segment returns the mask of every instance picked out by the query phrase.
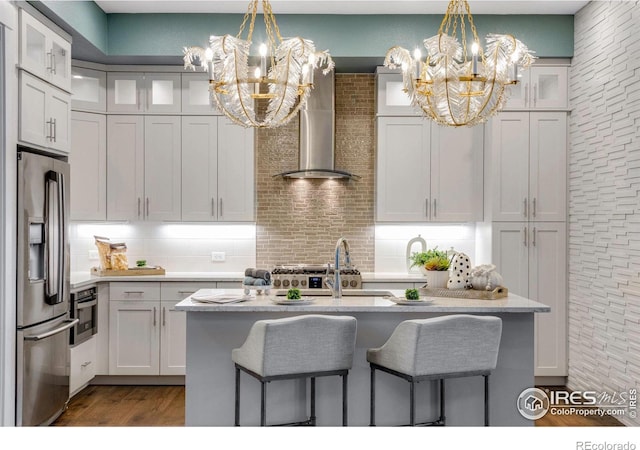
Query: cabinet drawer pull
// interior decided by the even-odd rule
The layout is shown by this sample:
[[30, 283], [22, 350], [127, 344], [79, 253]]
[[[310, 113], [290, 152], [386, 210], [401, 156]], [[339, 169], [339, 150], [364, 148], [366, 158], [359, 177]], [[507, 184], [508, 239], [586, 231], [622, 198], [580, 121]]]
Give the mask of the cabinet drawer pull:
[[162, 325], [163, 327], [166, 326], [166, 309], [164, 306], [162, 309]]
[[135, 294], [139, 295], [143, 295], [144, 293], [144, 291], [124, 291], [124, 294], [131, 295]]
[[155, 327], [157, 322], [156, 319], [157, 308], [155, 307], [153, 307], [153, 326]]
[[85, 362], [82, 364], [81, 365], [82, 368], [84, 368], [91, 364], [93, 362], [89, 361], [86, 361], [88, 362]]
[[527, 247], [528, 245], [528, 240], [527, 242], [528, 236], [528, 229], [525, 225], [524, 230], [524, 246]]
[[535, 248], [536, 244], [536, 227], [533, 228], [532, 237], [532, 244]]
[[178, 294], [185, 295], [191, 295], [195, 293], [195, 291], [178, 291]]
[[534, 196], [532, 203], [532, 215], [535, 219], [536, 215], [536, 199]]

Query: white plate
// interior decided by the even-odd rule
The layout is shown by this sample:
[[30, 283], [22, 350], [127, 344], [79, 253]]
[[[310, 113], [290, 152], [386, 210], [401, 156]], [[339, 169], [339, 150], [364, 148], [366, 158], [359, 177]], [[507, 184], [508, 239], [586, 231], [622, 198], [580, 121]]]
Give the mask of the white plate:
[[404, 297], [388, 297], [389, 300], [399, 305], [427, 305], [432, 303], [435, 301], [432, 299], [428, 299], [430, 300], [425, 299], [413, 300], [408, 300]]
[[217, 294], [213, 295], [209, 294], [199, 295], [201, 296], [193, 295], [191, 296], [191, 300], [200, 303], [206, 303], [225, 304], [242, 302], [244, 301], [251, 300], [255, 297], [248, 295], [241, 295]]
[[313, 303], [315, 300], [315, 298], [307, 297], [303, 297], [300, 299], [294, 299], [278, 298], [272, 299], [273, 302], [280, 305], [307, 305]]

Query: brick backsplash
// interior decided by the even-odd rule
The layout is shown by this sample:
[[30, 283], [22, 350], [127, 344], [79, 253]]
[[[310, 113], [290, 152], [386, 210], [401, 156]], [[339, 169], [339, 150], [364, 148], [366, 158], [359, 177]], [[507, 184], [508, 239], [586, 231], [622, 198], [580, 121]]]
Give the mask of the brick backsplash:
[[[639, 2], [591, 2], [575, 15], [575, 54], [572, 62], [570, 88], [572, 112], [570, 119], [569, 228], [569, 371], [568, 384], [571, 389], [616, 392], [640, 389], [640, 210], [638, 200], [640, 189], [640, 87], [638, 76], [640, 69]], [[617, 418], [627, 425], [640, 425], [640, 419], [627, 415]]]
[[332, 259], [336, 241], [342, 236], [346, 237], [350, 245], [353, 263], [362, 271], [374, 271], [374, 193], [375, 117], [374, 113], [375, 77], [371, 74], [337, 74], [335, 86], [336, 125], [335, 146], [335, 167], [361, 176], [361, 180], [289, 180], [272, 176], [284, 171], [296, 169], [298, 164], [298, 123], [295, 119], [285, 127], [258, 130], [256, 139], [257, 241], [256, 258], [258, 266], [270, 268], [277, 264], [292, 263], [326, 263]]

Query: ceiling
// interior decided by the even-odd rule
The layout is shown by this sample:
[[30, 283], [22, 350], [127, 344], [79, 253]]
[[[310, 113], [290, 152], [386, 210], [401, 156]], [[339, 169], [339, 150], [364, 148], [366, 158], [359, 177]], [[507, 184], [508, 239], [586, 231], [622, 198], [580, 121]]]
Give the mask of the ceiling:
[[[435, 0], [348, 0], [272, 0], [271, 3], [274, 14], [444, 14], [449, 1]], [[245, 13], [250, 0], [135, 0], [131, 1], [113, 0], [95, 0], [96, 4], [106, 13]], [[469, 0], [472, 14], [574, 14], [589, 2], [585, 1], [553, 0], [524, 1], [512, 0]]]

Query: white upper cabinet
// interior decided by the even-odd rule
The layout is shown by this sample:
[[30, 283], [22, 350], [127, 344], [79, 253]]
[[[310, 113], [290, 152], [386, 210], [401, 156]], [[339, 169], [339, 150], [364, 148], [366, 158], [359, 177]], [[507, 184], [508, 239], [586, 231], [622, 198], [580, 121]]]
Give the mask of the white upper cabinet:
[[[378, 116], [419, 116], [419, 110], [411, 105], [409, 97], [404, 89], [402, 74], [398, 73], [377, 73], [376, 77], [377, 89], [377, 104], [376, 111]], [[379, 72], [383, 69], [378, 69]]]
[[447, 128], [431, 123], [428, 119], [420, 117], [378, 117], [377, 187], [376, 220], [382, 222], [462, 222], [483, 220], [483, 127], [461, 128]]
[[506, 87], [509, 91], [509, 98], [504, 109], [507, 110], [568, 110], [568, 67], [564, 66], [535, 66], [535, 65], [526, 70], [522, 71], [519, 84]]
[[72, 109], [77, 110], [96, 112], [106, 112], [106, 72], [102, 71], [78, 67], [72, 67], [71, 91], [72, 93]]
[[429, 220], [431, 175], [429, 150], [431, 135], [430, 123], [425, 118], [413, 117], [379, 117], [377, 123], [376, 198], [376, 220], [383, 222], [419, 222]]
[[182, 112], [189, 114], [221, 115], [217, 108], [211, 105], [210, 97], [208, 73], [196, 72], [194, 73], [182, 73]]
[[441, 222], [462, 222], [481, 221], [483, 217], [483, 168], [484, 130], [483, 126], [467, 127], [450, 127], [442, 126], [432, 123], [431, 130], [431, 220]]
[[181, 176], [181, 140], [180, 117], [174, 116], [109, 115], [107, 121], [107, 220], [118, 220], [180, 221]]
[[181, 127], [180, 116], [145, 116], [144, 170], [145, 219], [153, 221], [179, 221], [181, 217]]
[[108, 72], [107, 77], [107, 112], [136, 113], [179, 113], [181, 109], [181, 74], [164, 73]]
[[19, 140], [25, 143], [53, 150], [60, 153], [68, 154], [70, 149], [70, 107], [71, 99], [69, 94], [35, 77], [24, 71], [20, 71], [20, 89], [19, 93], [20, 105]]
[[563, 112], [504, 112], [493, 118], [490, 124], [491, 132], [491, 176], [487, 179], [491, 185], [491, 221], [566, 221], [567, 161], [567, 115]]
[[19, 59], [21, 68], [69, 93], [71, 89], [71, 43], [24, 10], [20, 8], [20, 46]]
[[70, 210], [71, 220], [106, 221], [106, 202], [107, 198], [106, 191], [106, 115], [73, 111], [71, 117], [72, 150], [69, 159], [71, 169]]

